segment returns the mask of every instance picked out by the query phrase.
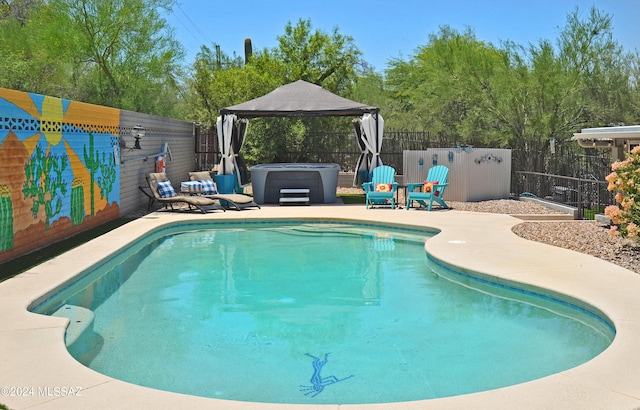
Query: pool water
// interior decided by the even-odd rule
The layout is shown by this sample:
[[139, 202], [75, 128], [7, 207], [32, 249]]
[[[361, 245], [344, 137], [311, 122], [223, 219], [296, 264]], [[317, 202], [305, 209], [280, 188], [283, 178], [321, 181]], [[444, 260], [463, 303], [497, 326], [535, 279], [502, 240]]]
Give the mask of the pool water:
[[[249, 227], [230, 225], [223, 229], [188, 230], [149, 238], [134, 251], [122, 255], [37, 308], [46, 314], [65, 309], [91, 310], [95, 315], [91, 326], [80, 330], [77, 340], [67, 342], [70, 353], [88, 367], [115, 378], [153, 388], [206, 397], [258, 402], [331, 404], [378, 403], [437, 398], [499, 388], [543, 377], [584, 363], [603, 351], [615, 337], [612, 329], [603, 319], [567, 303], [485, 283], [477, 288], [459, 285], [459, 273], [449, 275], [426, 258], [423, 245], [429, 234], [424, 232], [354, 225], [318, 224], [255, 224]], [[70, 325], [67, 337], [74, 332]]]

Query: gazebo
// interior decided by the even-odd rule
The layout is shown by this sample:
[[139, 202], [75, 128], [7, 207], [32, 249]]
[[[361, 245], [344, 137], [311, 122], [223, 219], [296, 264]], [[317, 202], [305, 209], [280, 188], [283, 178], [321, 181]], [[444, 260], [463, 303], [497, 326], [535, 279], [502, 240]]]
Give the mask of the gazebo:
[[366, 175], [374, 168], [382, 164], [380, 153], [383, 135], [384, 121], [379, 112], [379, 108], [353, 101], [334, 94], [317, 85], [301, 80], [292, 83], [284, 85], [261, 97], [236, 105], [221, 109], [217, 121], [218, 139], [221, 152], [221, 158], [218, 175], [235, 175], [239, 186], [245, 184], [246, 167], [240, 153], [245, 137], [248, 119], [261, 117], [344, 116], [361, 117], [354, 121], [356, 129], [356, 135], [361, 151], [355, 170], [354, 185], [362, 184], [361, 175]]

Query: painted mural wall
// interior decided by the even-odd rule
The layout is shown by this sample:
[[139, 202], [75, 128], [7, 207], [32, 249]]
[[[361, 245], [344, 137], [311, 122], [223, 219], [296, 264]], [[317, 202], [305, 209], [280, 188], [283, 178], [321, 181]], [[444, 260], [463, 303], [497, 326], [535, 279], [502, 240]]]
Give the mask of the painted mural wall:
[[0, 88], [0, 263], [32, 250], [37, 249], [118, 217], [120, 197], [120, 169], [118, 136], [121, 110], [46, 96]]

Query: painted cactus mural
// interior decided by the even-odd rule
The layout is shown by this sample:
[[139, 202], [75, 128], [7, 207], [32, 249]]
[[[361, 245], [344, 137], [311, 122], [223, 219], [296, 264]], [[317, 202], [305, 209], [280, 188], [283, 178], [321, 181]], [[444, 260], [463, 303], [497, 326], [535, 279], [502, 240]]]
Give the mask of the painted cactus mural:
[[65, 195], [67, 191], [67, 186], [62, 175], [68, 164], [68, 160], [66, 155], [60, 155], [49, 153], [45, 154], [43, 149], [38, 145], [30, 160], [25, 166], [25, 174], [26, 180], [23, 187], [23, 191], [25, 198], [31, 198], [33, 202], [32, 212], [35, 219], [42, 205], [44, 207], [46, 218], [45, 223], [45, 227], [49, 228], [52, 217], [58, 215], [62, 209], [62, 200], [61, 195]]
[[103, 152], [102, 155], [102, 160], [100, 164], [100, 171], [101, 175], [98, 179], [98, 185], [100, 188], [100, 197], [106, 199], [109, 204], [109, 195], [113, 188], [114, 184], [116, 180], [116, 166], [114, 161], [112, 157]]
[[89, 181], [90, 191], [91, 217], [95, 215], [95, 194], [94, 189], [95, 173], [100, 169], [99, 153], [96, 151], [94, 151], [94, 138], [93, 133], [89, 133], [89, 149], [87, 153], [86, 144], [83, 148], [85, 164], [89, 172], [90, 176], [90, 183]]
[[[101, 158], [99, 152], [94, 149], [94, 138], [93, 133], [89, 133], [89, 148], [87, 152], [86, 144], [83, 149], [85, 164], [90, 174], [90, 187], [91, 209], [91, 215], [94, 216], [95, 191], [94, 186], [96, 181], [100, 191], [100, 198], [105, 199], [108, 203], [109, 195], [113, 188], [116, 178], [116, 165], [111, 154], [108, 155], [106, 152], [102, 152]], [[96, 179], [96, 175], [99, 170], [100, 176]]]
[[80, 178], [75, 178], [72, 183], [71, 202], [71, 217], [72, 225], [75, 226], [81, 224], [84, 220], [85, 216], [84, 203], [84, 189], [83, 182]]
[[0, 185], [0, 251], [8, 250], [13, 248], [13, 240], [14, 236], [13, 227], [13, 208], [9, 188], [5, 185]]
[[25, 252], [45, 246], [97, 225], [119, 217], [120, 195], [120, 163], [113, 158], [117, 153], [117, 139], [120, 134], [120, 110], [52, 97], [0, 88], [0, 263]]

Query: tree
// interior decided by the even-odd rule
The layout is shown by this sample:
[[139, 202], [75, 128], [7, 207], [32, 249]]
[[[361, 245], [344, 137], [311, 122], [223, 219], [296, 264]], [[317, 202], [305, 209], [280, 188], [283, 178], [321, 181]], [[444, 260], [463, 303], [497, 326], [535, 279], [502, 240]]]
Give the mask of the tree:
[[33, 11], [39, 7], [44, 6], [44, 0], [0, 0], [0, 19], [3, 20], [10, 18], [14, 19], [24, 25], [26, 24], [32, 15]]
[[548, 148], [552, 139], [559, 144], [567, 143], [574, 132], [582, 127], [624, 122], [637, 117], [637, 84], [633, 83], [634, 76], [633, 65], [638, 59], [624, 54], [612, 37], [611, 17], [592, 7], [586, 19], [581, 18], [578, 8], [569, 15], [555, 47], [547, 39], [525, 47], [509, 42], [503, 43], [500, 48], [478, 41], [471, 30], [461, 33], [444, 26], [437, 35], [432, 35], [427, 45], [418, 48], [415, 55], [408, 61], [394, 60], [387, 72], [387, 85], [403, 111], [398, 117], [407, 119], [407, 123], [464, 140], [480, 138], [486, 143], [514, 148], [514, 163], [516, 168], [525, 170], [544, 169], [550, 152]]
[[[512, 90], [518, 83], [526, 92], [527, 99], [521, 102], [522, 112], [503, 111], [523, 125], [521, 133], [511, 133], [510, 144], [515, 147], [525, 148], [529, 154], [519, 159], [514, 155], [514, 161], [520, 169], [531, 170], [545, 168], [550, 154], [549, 145], [552, 138], [557, 145], [566, 144], [578, 149], [570, 140], [572, 133], [583, 127], [591, 125], [603, 126], [612, 123], [624, 122], [629, 116], [630, 87], [628, 67], [621, 49], [613, 39], [610, 16], [591, 8], [587, 18], [582, 19], [578, 9], [568, 15], [566, 26], [561, 32], [555, 49], [547, 39], [529, 47], [529, 56], [516, 56], [518, 70], [524, 73], [517, 83], [512, 81]], [[554, 173], [563, 171], [549, 170]]]
[[0, 61], [0, 86], [14, 89], [159, 115], [172, 116], [179, 112], [181, 92], [180, 79], [183, 75], [179, 65], [183, 55], [182, 47], [178, 44], [166, 22], [159, 14], [160, 9], [171, 9], [172, 0], [5, 0], [0, 3], [0, 52], [4, 58]]
[[0, 61], [0, 87], [30, 92], [53, 95], [65, 95], [65, 90], [69, 90], [70, 80], [68, 74], [71, 70], [67, 51], [64, 46], [63, 32], [57, 29], [58, 25], [52, 17], [51, 7], [42, 0], [0, 1], [0, 53], [3, 57]]
[[52, 0], [52, 4], [66, 22], [64, 28], [74, 35], [69, 40], [71, 48], [75, 51], [74, 76], [77, 80], [76, 85], [81, 91], [80, 100], [136, 111], [165, 115], [171, 112], [171, 105], [176, 105], [177, 78], [179, 74], [179, 62], [184, 52], [174, 38], [166, 22], [159, 14], [160, 9], [170, 10], [173, 0]]
[[[355, 46], [351, 37], [341, 35], [336, 27], [330, 35], [320, 30], [313, 31], [310, 20], [299, 20], [295, 26], [290, 22], [285, 26], [285, 35], [277, 37], [279, 47], [253, 51], [245, 65], [240, 57], [232, 58], [218, 51], [214, 53], [206, 47], [202, 48], [193, 66], [193, 77], [188, 83], [193, 96], [189, 101], [196, 115], [193, 120], [212, 126], [221, 108], [243, 102], [263, 95], [282, 85], [301, 79], [321, 86], [333, 92], [344, 95], [348, 94], [356, 80], [356, 69], [360, 61], [360, 52]], [[265, 162], [284, 160], [283, 153], [289, 151], [298, 152], [298, 159], [309, 158], [310, 145], [304, 134], [309, 127], [331, 129], [331, 119], [267, 119], [252, 120], [243, 152], [250, 163]]]
[[479, 124], [486, 128], [484, 113], [482, 107], [492, 86], [492, 82], [504, 57], [501, 51], [476, 39], [475, 35], [470, 28], [462, 34], [445, 25], [437, 35], [431, 35], [427, 45], [419, 47], [410, 61], [393, 60], [387, 73], [387, 82], [390, 92], [400, 103], [399, 108], [403, 111], [397, 116], [417, 128], [460, 138], [464, 140], [476, 137]]
[[220, 109], [261, 95], [280, 85], [279, 76], [275, 75], [279, 69], [277, 65], [271, 64], [265, 58], [260, 67], [253, 64], [243, 66], [241, 58], [231, 58], [219, 50], [215, 52], [203, 45], [193, 65], [192, 76], [188, 82], [192, 97], [190, 101], [194, 121], [211, 126], [213, 125]]
[[[372, 106], [379, 107], [384, 107], [384, 116], [386, 124], [395, 123], [403, 124], [402, 120], [395, 122], [395, 114], [401, 111], [401, 103], [393, 97], [388, 90], [383, 75], [374, 71], [372, 68], [368, 67], [359, 73], [354, 85], [351, 90], [347, 95], [347, 98]], [[405, 122], [404, 128], [410, 128]]]
[[284, 76], [285, 82], [292, 82], [298, 80], [302, 80], [319, 85], [335, 93], [344, 93], [350, 90], [356, 77], [356, 70], [360, 63], [361, 53], [354, 43], [352, 37], [340, 34], [337, 27], [329, 34], [319, 30], [312, 32], [312, 25], [310, 20], [299, 19], [294, 27], [290, 21], [285, 27], [285, 34], [277, 37], [278, 47], [272, 50], [273, 54], [282, 64], [285, 69]]

